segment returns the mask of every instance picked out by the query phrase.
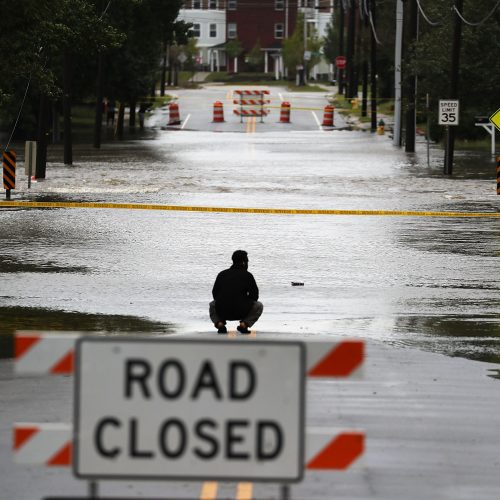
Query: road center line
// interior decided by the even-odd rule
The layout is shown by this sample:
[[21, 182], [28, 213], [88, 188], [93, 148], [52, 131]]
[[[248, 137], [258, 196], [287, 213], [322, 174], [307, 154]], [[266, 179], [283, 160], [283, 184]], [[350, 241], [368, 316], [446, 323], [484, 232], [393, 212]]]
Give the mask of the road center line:
[[248, 482], [240, 482], [242, 483], [238, 483], [236, 495], [236, 500], [252, 500], [253, 488], [253, 484]]
[[204, 482], [202, 488], [200, 495], [200, 500], [215, 500], [217, 496], [218, 484], [217, 482]]

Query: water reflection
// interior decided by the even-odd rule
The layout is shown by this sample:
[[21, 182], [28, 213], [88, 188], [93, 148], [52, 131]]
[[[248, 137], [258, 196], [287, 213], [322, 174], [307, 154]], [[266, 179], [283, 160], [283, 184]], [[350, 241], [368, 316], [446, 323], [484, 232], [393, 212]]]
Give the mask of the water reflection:
[[474, 360], [495, 363], [500, 363], [500, 329], [499, 316], [494, 314], [480, 316], [449, 316], [427, 317], [418, 316], [408, 317], [401, 317], [396, 320], [396, 330], [401, 333], [397, 340], [388, 342], [394, 344], [414, 347], [455, 357], [463, 357]]
[[61, 331], [75, 331], [106, 335], [132, 334], [163, 335], [174, 333], [176, 327], [173, 323], [159, 322], [135, 316], [91, 314], [53, 310], [40, 308], [8, 307], [0, 307], [0, 358], [13, 358], [14, 334], [16, 330]]

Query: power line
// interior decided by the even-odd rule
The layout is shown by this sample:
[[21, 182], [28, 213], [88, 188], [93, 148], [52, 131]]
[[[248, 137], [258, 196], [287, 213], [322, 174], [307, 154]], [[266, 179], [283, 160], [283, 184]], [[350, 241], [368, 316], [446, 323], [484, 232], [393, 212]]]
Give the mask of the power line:
[[427, 23], [432, 26], [437, 26], [441, 24], [443, 23], [440, 21], [431, 21], [427, 15], [425, 13], [420, 3], [420, 0], [416, 0], [419, 10], [422, 15]]
[[10, 144], [18, 124], [24, 105], [27, 96], [31, 81], [32, 77], [32, 73], [30, 72], [29, 78], [25, 91], [19, 110], [17, 117], [12, 130], [11, 134], [4, 150], [4, 151], [8, 151]]
[[112, 1], [113, 0], [109, 0], [107, 5], [103, 12], [102, 13], [100, 17], [100, 19], [102, 19], [106, 13], [108, 9], [109, 8]]
[[500, 4], [500, 0], [498, 0], [494, 7], [492, 9], [481, 21], [477, 22], [471, 22], [465, 19], [455, 5], [454, 4], [453, 8], [455, 12], [465, 24], [476, 27], [480, 26], [490, 18], [493, 14], [497, 8]]
[[373, 35], [375, 40], [378, 45], [382, 45], [377, 35], [373, 20], [372, 14], [371, 10], [369, 14], [369, 19]]

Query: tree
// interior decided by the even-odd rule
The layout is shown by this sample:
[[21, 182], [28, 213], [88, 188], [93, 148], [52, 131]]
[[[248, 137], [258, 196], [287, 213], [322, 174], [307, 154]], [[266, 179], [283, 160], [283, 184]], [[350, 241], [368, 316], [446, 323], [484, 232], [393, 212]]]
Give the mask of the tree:
[[[241, 43], [239, 39], [233, 39], [226, 43], [225, 48], [226, 53], [228, 57], [233, 59], [233, 72], [237, 74], [237, 59], [241, 54], [243, 52], [243, 48]], [[230, 69], [229, 60], [227, 66], [227, 72], [229, 73]]]
[[303, 64], [304, 42], [304, 32], [303, 28], [304, 22], [304, 17], [302, 13], [298, 13], [295, 29], [291, 37], [283, 41], [283, 56], [284, 64], [293, 78], [296, 75], [297, 67]]
[[323, 47], [323, 41], [318, 37], [316, 29], [311, 31], [310, 36], [307, 40], [306, 49], [310, 54], [309, 58], [306, 62], [306, 74], [309, 74], [313, 67], [317, 65], [321, 60], [321, 51]]
[[339, 39], [337, 31], [335, 28], [335, 17], [333, 13], [330, 21], [327, 25], [326, 30], [326, 34], [323, 40], [323, 51], [325, 59], [331, 64], [334, 64], [336, 56], [344, 54], [339, 54], [339, 51], [338, 47]]
[[[177, 21], [172, 25], [169, 38], [169, 68], [168, 85], [173, 84], [175, 87], [178, 83], [178, 71], [179, 65], [178, 56], [181, 51], [181, 47], [187, 45], [189, 39], [193, 37], [192, 29], [193, 27], [193, 23], [188, 22], [182, 21]], [[171, 77], [173, 72], [173, 78]]]
[[[498, 108], [498, 88], [500, 88], [500, 72], [492, 70], [492, 64], [500, 58], [500, 9], [496, 9], [490, 17], [485, 19], [492, 7], [488, 0], [464, 0], [462, 15], [471, 25], [463, 22], [459, 75], [458, 95], [460, 102], [460, 124], [456, 128], [457, 138], [475, 138], [483, 136], [484, 132], [474, 125], [476, 115], [488, 116]], [[418, 76], [417, 116], [425, 113], [425, 95], [429, 93], [431, 114], [431, 137], [436, 140], [441, 139], [444, 129], [437, 122], [438, 99], [449, 99], [451, 72], [450, 60], [453, 32], [453, 25], [456, 14], [449, 10], [449, 4], [443, 0], [422, 4], [428, 20], [439, 24], [431, 25], [426, 22], [420, 24], [419, 38], [415, 45], [412, 57], [405, 57], [403, 69], [415, 71]]]
[[260, 39], [257, 39], [256, 43], [247, 56], [247, 63], [251, 70], [256, 71], [261, 70], [264, 59], [264, 55], [262, 51], [261, 46]]
[[65, 120], [65, 140], [64, 157], [65, 163], [72, 163], [71, 132], [71, 98], [73, 91], [71, 73], [72, 59], [77, 55], [92, 53], [99, 46], [108, 46], [117, 42], [117, 34], [95, 10], [95, 5], [89, 0], [19, 0], [15, 3], [4, 0], [0, 2], [2, 14], [0, 21], [0, 51], [4, 55], [3, 62], [8, 69], [0, 77], [0, 94], [3, 99], [1, 108], [8, 126], [13, 126], [19, 108], [20, 121], [16, 132], [24, 137], [34, 137], [36, 132], [38, 147], [36, 177], [45, 177], [45, 168], [48, 124], [49, 116], [52, 111], [54, 126], [58, 121], [58, 101], [62, 97]]
[[167, 64], [167, 50], [169, 42], [172, 37], [172, 31], [174, 23], [182, 4], [182, 0], [171, 0], [167, 1], [163, 0], [150, 0], [153, 14], [157, 23], [161, 41], [162, 62], [160, 84], [160, 95], [164, 96], [165, 91]]

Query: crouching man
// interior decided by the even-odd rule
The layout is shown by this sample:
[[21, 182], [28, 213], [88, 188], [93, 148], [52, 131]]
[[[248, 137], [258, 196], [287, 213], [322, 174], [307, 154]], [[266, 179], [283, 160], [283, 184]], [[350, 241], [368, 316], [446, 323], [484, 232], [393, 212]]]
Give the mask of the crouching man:
[[248, 270], [248, 256], [246, 251], [236, 250], [232, 256], [233, 263], [231, 267], [220, 272], [215, 281], [212, 292], [213, 300], [209, 305], [209, 313], [212, 321], [220, 334], [227, 334], [226, 322], [232, 320], [239, 320], [238, 331], [243, 334], [251, 333], [249, 329], [261, 316], [263, 309], [263, 304], [258, 301], [259, 291], [254, 277]]

